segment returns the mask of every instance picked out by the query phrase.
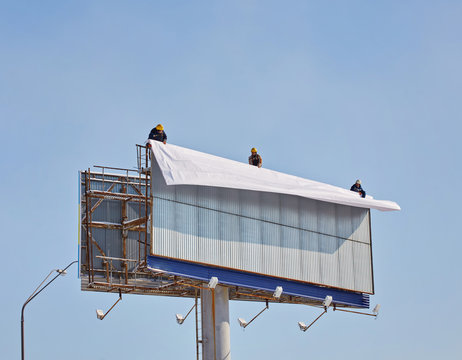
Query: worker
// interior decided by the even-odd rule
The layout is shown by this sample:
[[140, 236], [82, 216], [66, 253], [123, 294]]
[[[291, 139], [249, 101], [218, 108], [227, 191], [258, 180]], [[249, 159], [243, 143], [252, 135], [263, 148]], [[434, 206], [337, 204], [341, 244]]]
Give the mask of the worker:
[[359, 179], [357, 180], [356, 180], [355, 184], [352, 185], [350, 189], [351, 191], [358, 192], [361, 197], [364, 198], [366, 197], [366, 193], [362, 187], [361, 186], [361, 180]]
[[148, 139], [163, 142], [165, 145], [167, 141], [167, 136], [162, 125], [163, 124], [159, 124], [154, 128], [152, 129], [149, 135]]
[[262, 158], [258, 153], [257, 155], [257, 150], [256, 148], [252, 148], [251, 151], [251, 156], [249, 156], [248, 160], [250, 165], [253, 165], [258, 167], [259, 168], [263, 167], [262, 166]]

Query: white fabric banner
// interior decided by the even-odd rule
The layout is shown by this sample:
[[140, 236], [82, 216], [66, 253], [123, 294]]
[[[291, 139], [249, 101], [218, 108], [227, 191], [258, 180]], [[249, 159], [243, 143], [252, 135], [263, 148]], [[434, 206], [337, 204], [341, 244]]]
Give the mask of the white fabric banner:
[[369, 196], [365, 198], [360, 197], [358, 193], [342, 188], [266, 169], [200, 152], [170, 144], [164, 144], [158, 141], [148, 140], [151, 145], [153, 154], [161, 170], [167, 185], [197, 185], [238, 189], [287, 194], [328, 202], [363, 208], [371, 208], [383, 211], [401, 210], [399, 205], [393, 201], [381, 200], [376, 200]]

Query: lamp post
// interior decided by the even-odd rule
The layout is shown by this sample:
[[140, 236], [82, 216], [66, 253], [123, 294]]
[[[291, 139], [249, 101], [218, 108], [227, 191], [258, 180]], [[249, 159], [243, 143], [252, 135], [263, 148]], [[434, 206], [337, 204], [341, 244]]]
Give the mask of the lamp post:
[[[22, 307], [21, 314], [21, 359], [23, 360], [25, 359], [24, 348], [24, 311], [27, 304], [32, 300], [39, 294], [50, 284], [57, 278], [62, 275], [65, 275], [67, 270], [70, 266], [79, 261], [73, 261], [63, 269], [53, 269], [45, 278], [40, 284], [28, 298], [25, 302]], [[59, 273], [42, 287], [43, 283], [55, 272]]]

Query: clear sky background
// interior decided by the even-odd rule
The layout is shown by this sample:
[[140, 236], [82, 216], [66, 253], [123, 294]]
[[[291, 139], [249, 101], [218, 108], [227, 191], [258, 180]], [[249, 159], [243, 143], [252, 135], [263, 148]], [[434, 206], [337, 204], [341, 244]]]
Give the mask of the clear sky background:
[[[22, 1], [0, 1], [0, 131], [1, 237], [0, 356], [3, 360], [20, 358], [20, 312], [23, 302], [52, 268], [63, 267], [77, 258], [77, 235], [78, 171], [93, 165], [136, 167], [136, 143], [143, 143], [152, 127], [163, 122], [170, 143], [245, 162], [252, 146], [258, 147], [265, 167], [347, 188], [359, 177], [366, 191], [378, 199], [394, 200], [402, 206], [402, 212], [372, 212], [375, 293], [370, 302], [383, 304], [379, 319], [331, 312], [305, 333], [299, 331], [297, 321], [311, 322], [319, 313], [319, 309], [292, 305], [274, 305], [243, 332], [236, 317], [250, 318], [264, 306], [258, 303], [232, 302], [230, 306], [232, 359], [293, 359], [298, 358], [357, 359], [360, 355], [376, 359], [459, 359], [462, 353], [462, 317], [458, 303], [462, 295], [460, 182], [461, 178], [462, 2], [454, 1]], [[96, 319], [95, 308], [109, 309], [117, 295], [81, 292], [75, 264], [68, 275], [60, 278], [28, 305], [26, 312], [26, 355], [31, 359], [194, 359], [195, 353], [193, 317], [178, 327], [173, 314], [187, 312], [193, 300], [127, 295], [103, 322]]]

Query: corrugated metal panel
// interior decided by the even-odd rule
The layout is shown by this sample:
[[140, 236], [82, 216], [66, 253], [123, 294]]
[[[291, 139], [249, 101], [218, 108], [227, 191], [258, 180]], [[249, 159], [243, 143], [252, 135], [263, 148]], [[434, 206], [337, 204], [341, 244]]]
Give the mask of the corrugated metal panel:
[[301, 281], [356, 291], [373, 293], [370, 243], [369, 210], [324, 202], [288, 195], [241, 190], [187, 185], [167, 186], [155, 162], [153, 162], [152, 187], [154, 199], [153, 206], [153, 241], [152, 254]]

